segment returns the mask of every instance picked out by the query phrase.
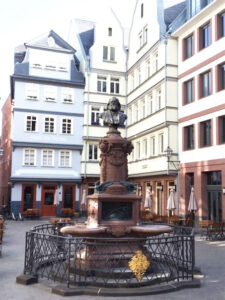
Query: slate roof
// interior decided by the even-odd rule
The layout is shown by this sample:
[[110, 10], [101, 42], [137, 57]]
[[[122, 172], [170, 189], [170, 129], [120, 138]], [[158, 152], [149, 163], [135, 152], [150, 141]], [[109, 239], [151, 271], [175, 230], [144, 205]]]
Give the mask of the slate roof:
[[180, 3], [175, 4], [170, 6], [165, 9], [164, 10], [164, 17], [165, 23], [167, 27], [168, 29], [168, 27], [179, 15], [185, 8], [186, 6], [186, 1], [181, 0]]
[[95, 23], [90, 21], [75, 19], [74, 21], [76, 25], [76, 29], [77, 33], [79, 36], [84, 49], [86, 55], [89, 55], [89, 50], [92, 45], [93, 45], [94, 41], [94, 31]]

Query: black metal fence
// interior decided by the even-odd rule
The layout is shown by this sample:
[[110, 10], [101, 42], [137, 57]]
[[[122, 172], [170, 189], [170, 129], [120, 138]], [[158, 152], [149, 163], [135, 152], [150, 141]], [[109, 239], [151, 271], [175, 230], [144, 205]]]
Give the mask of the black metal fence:
[[173, 233], [144, 238], [77, 238], [60, 235], [58, 228], [50, 224], [44, 224], [36, 227], [26, 233], [25, 259], [24, 274], [27, 274], [46, 278], [57, 282], [66, 283], [68, 287], [76, 285], [88, 285], [110, 287], [134, 287], [150, 285], [166, 282], [170, 282], [189, 281], [193, 280], [194, 258], [194, 237], [192, 229], [180, 227], [174, 227]]

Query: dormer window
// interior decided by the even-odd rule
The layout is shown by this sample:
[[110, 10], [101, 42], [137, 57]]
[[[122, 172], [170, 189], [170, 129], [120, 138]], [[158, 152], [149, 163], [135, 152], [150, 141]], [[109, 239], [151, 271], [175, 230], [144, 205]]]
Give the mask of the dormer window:
[[112, 36], [112, 28], [110, 26], [108, 29], [108, 36]]

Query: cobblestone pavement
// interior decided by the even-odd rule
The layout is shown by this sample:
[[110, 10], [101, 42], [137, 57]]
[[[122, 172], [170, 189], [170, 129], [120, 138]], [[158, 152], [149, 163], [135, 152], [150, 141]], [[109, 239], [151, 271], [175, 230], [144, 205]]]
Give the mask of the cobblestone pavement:
[[[49, 287], [42, 283], [26, 286], [20, 285], [15, 282], [17, 276], [21, 274], [23, 270], [24, 258], [25, 232], [34, 226], [43, 223], [47, 222], [42, 220], [40, 221], [22, 221], [24, 222], [7, 221], [2, 249], [2, 256], [0, 259], [0, 299], [9, 300], [37, 300], [44, 299], [53, 300], [63, 299], [62, 296], [51, 294]], [[168, 300], [173, 299], [183, 300], [181, 299], [221, 300], [225, 299], [225, 241], [212, 242], [200, 240], [197, 235], [196, 240], [196, 266], [201, 268], [201, 270], [204, 276], [201, 278], [202, 284], [201, 288], [185, 289], [172, 293], [148, 296], [130, 297], [118, 297], [116, 298], [126, 300], [130, 299], [135, 300], [164, 299]], [[115, 297], [78, 296], [71, 296], [66, 299], [77, 299], [81, 300], [92, 299], [99, 299], [115, 300]]]

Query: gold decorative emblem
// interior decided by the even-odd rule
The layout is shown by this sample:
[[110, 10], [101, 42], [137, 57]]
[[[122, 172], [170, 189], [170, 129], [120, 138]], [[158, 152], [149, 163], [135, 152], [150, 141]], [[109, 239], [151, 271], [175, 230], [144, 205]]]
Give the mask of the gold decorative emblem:
[[136, 277], [139, 283], [142, 279], [144, 275], [150, 264], [150, 263], [147, 259], [147, 257], [141, 252], [143, 251], [138, 250], [137, 252], [136, 250], [136, 255], [134, 255], [131, 259], [128, 264], [130, 269]]

